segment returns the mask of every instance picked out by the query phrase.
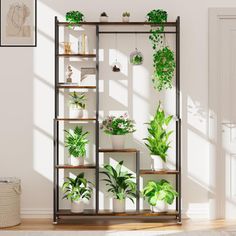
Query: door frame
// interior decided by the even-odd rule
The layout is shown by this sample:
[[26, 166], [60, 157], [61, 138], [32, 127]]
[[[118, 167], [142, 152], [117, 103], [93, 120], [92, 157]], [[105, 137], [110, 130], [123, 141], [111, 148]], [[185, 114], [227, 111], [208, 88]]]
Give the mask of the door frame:
[[220, 52], [220, 36], [219, 38], [220, 30], [220, 21], [227, 19], [236, 19], [236, 8], [209, 8], [209, 23], [208, 54], [209, 54], [208, 65], [208, 106], [209, 110], [208, 119], [209, 127], [208, 131], [210, 148], [209, 150], [210, 166], [209, 176], [210, 188], [211, 189], [210, 194], [209, 215], [211, 219], [225, 218], [225, 199], [226, 201], [225, 192], [225, 161], [223, 157], [222, 142], [222, 137], [221, 139], [222, 131], [221, 122], [220, 89], [220, 80], [221, 78], [220, 73], [221, 73], [219, 64]]

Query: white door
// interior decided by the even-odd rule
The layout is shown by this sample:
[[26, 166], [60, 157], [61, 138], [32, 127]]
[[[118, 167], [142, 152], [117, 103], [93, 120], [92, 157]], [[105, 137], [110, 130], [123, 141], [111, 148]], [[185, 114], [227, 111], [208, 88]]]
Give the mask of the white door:
[[[216, 147], [215, 148], [216, 168], [214, 176], [215, 178], [215, 194], [218, 199], [216, 207], [218, 208], [217, 217], [236, 218], [236, 9], [223, 9], [222, 14], [217, 14], [215, 23], [217, 26], [215, 38], [210, 36], [209, 46], [212, 47], [211, 43], [215, 44], [215, 52], [210, 50], [210, 70], [215, 70], [215, 72], [210, 73], [209, 88], [209, 99], [210, 119], [213, 119], [216, 126], [216, 132], [212, 132], [218, 137], [214, 138]], [[210, 120], [210, 125], [212, 125], [212, 120]], [[215, 79], [212, 77], [214, 73]], [[215, 98], [215, 102], [211, 100]], [[232, 10], [234, 14], [232, 16]], [[215, 42], [211, 42], [213, 39]], [[212, 65], [212, 59], [214, 62]]]

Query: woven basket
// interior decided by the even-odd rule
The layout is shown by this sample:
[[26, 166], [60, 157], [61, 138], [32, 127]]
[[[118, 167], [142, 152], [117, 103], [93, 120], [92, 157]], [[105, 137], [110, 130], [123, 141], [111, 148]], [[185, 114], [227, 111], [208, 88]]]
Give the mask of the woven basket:
[[20, 219], [20, 199], [21, 189], [20, 180], [16, 178], [0, 178], [0, 228], [4, 227], [8, 227], [20, 224], [21, 220]]

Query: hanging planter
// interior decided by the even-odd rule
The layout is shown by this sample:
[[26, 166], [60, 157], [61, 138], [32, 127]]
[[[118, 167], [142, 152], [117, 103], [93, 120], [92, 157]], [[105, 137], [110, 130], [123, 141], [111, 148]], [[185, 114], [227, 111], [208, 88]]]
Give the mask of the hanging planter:
[[143, 62], [143, 56], [141, 52], [136, 48], [135, 51], [130, 54], [130, 63], [133, 65], [141, 65]]
[[112, 71], [115, 72], [120, 72], [121, 68], [121, 64], [119, 62], [115, 61], [112, 65]]

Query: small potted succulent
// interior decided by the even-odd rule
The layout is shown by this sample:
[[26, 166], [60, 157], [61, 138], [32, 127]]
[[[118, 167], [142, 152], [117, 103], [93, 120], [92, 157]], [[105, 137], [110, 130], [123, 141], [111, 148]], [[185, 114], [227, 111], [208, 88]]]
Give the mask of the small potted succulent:
[[125, 212], [125, 202], [126, 198], [129, 198], [134, 204], [134, 198], [136, 198], [136, 183], [132, 180], [135, 178], [132, 174], [127, 171], [122, 171], [123, 161], [120, 161], [115, 168], [108, 164], [104, 166], [104, 171], [100, 172], [103, 174], [108, 178], [102, 180], [107, 183], [105, 185], [109, 187], [108, 192], [111, 192], [113, 196], [113, 212], [118, 213]]
[[83, 112], [85, 108], [85, 104], [86, 98], [84, 93], [77, 93], [74, 91], [69, 94], [70, 100], [69, 99], [70, 113], [70, 117], [73, 118], [82, 118], [83, 116]]
[[92, 190], [93, 189], [89, 186], [93, 184], [84, 177], [84, 173], [80, 173], [76, 178], [73, 178], [67, 177], [67, 181], [65, 181], [62, 187], [63, 190], [65, 195], [64, 195], [63, 199], [67, 199], [71, 201], [71, 212], [76, 213], [82, 213], [84, 210], [84, 206], [87, 201], [91, 198]]
[[174, 189], [172, 185], [167, 181], [163, 179], [157, 182], [153, 181], [149, 181], [144, 188], [142, 192], [142, 193], [144, 197], [148, 202], [153, 212], [167, 212], [168, 208], [168, 205], [171, 205], [176, 197], [178, 196], [178, 194]]
[[116, 117], [117, 116], [109, 116], [105, 119], [103, 121], [101, 126], [101, 130], [102, 128], [106, 134], [111, 135], [112, 145], [113, 149], [122, 149], [124, 148], [125, 136], [127, 134], [135, 132], [135, 123], [133, 120], [129, 119], [127, 113], [124, 114], [124, 115]]
[[100, 15], [100, 22], [108, 22], [108, 14], [107, 16], [106, 12], [102, 12]]
[[123, 12], [122, 17], [122, 21], [125, 22], [129, 22], [130, 14], [129, 12]]
[[88, 144], [88, 140], [87, 138], [88, 132], [83, 132], [83, 128], [81, 127], [76, 126], [74, 130], [68, 130], [70, 131], [65, 130], [66, 135], [65, 140], [65, 147], [67, 147], [69, 152], [71, 161], [71, 165], [74, 166], [84, 165], [84, 159], [86, 155], [86, 144]]
[[169, 138], [173, 131], [168, 131], [167, 128], [173, 117], [174, 116], [166, 116], [164, 111], [161, 107], [161, 103], [159, 103], [155, 116], [149, 123], [146, 123], [149, 125], [148, 129], [148, 133], [149, 133], [148, 137], [143, 140], [146, 140], [145, 146], [146, 145], [150, 151], [152, 160], [152, 168], [155, 170], [161, 170], [166, 169], [165, 164], [167, 160], [167, 153], [170, 147], [170, 143]]
[[69, 24], [69, 28], [73, 28], [74, 23], [75, 24], [79, 24], [79, 23], [84, 21], [84, 14], [79, 11], [70, 11], [66, 13], [66, 20]]

